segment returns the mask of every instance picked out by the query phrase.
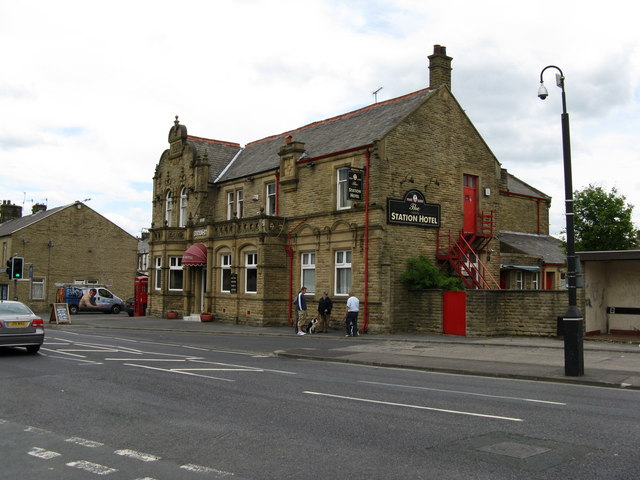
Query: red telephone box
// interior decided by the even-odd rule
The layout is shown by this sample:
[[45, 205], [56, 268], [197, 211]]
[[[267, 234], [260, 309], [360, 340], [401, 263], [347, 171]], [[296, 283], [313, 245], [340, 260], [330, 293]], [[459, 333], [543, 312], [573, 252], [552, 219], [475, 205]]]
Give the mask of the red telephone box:
[[148, 276], [140, 276], [135, 278], [134, 285], [134, 316], [144, 316], [146, 315], [148, 284]]

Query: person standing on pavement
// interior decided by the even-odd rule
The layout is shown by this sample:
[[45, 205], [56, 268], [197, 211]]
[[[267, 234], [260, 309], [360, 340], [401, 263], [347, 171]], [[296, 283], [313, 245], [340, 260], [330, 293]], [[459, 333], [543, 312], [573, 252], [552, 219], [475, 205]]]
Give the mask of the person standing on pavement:
[[327, 291], [323, 291], [323, 295], [319, 301], [318, 308], [318, 325], [317, 330], [320, 332], [327, 333], [333, 304], [329, 296]]
[[352, 291], [350, 291], [346, 306], [346, 326], [347, 336], [358, 336], [358, 330], [357, 321], [359, 309], [359, 300]]
[[295, 303], [296, 308], [297, 328], [297, 335], [305, 335], [305, 331], [304, 331], [307, 327], [307, 305], [305, 296], [307, 288], [303, 286], [300, 290], [296, 298]]

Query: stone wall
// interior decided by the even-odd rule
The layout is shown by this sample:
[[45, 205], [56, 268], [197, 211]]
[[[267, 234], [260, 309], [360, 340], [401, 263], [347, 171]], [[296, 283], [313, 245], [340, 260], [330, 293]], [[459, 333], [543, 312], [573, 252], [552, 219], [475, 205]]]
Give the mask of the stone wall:
[[[564, 315], [567, 309], [568, 295], [566, 290], [467, 290], [466, 326], [467, 336], [475, 337], [486, 336], [555, 336], [557, 332], [557, 318]], [[436, 290], [419, 292], [407, 292], [405, 307], [402, 314], [397, 317], [393, 323], [392, 332], [414, 332], [428, 334], [443, 334], [442, 291]], [[584, 313], [584, 291], [578, 290], [578, 306]]]

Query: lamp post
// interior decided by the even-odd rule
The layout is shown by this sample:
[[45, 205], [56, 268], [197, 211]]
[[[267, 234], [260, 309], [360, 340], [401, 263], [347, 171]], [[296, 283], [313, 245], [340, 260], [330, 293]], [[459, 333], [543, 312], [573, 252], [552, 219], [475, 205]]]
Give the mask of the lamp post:
[[575, 237], [574, 226], [573, 191], [572, 185], [569, 116], [566, 109], [565, 78], [561, 68], [550, 64], [540, 72], [540, 86], [538, 92], [539, 99], [545, 100], [549, 93], [543, 83], [543, 74], [549, 68], [557, 70], [556, 79], [556, 84], [562, 91], [562, 112], [561, 117], [564, 167], [565, 201], [567, 245], [568, 277], [568, 290], [569, 302], [567, 310], [563, 318], [562, 326], [564, 341], [565, 376], [584, 376], [583, 333], [583, 326], [584, 320], [581, 312], [577, 306], [576, 275]]

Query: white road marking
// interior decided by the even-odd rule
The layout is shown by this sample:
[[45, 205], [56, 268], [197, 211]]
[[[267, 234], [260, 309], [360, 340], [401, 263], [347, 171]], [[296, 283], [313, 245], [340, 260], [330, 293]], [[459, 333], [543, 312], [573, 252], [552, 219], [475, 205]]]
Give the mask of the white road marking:
[[409, 408], [447, 413], [470, 416], [519, 422], [525, 421], [523, 419], [485, 414], [437, 408], [417, 405], [405, 404], [353, 397], [330, 394], [318, 392], [304, 391], [303, 393], [320, 396], [356, 401], [361, 402]]
[[42, 350], [58, 353], [80, 358], [86, 358], [86, 356], [84, 355], [79, 355], [71, 353], [68, 353], [67, 351], [60, 349], [54, 349], [42, 348]]
[[27, 426], [24, 430], [26, 432], [35, 433], [40, 435], [52, 433], [50, 431], [36, 427], [31, 426]]
[[158, 359], [150, 358], [105, 358], [104, 361], [134, 361], [157, 362], [186, 362], [186, 359], [172, 359], [166, 358], [162, 359], [162, 358]]
[[127, 449], [122, 450], [117, 450], [114, 452], [115, 454], [132, 458], [145, 462], [149, 462], [156, 461], [161, 459], [161, 457], [149, 454], [134, 451]]
[[82, 460], [77, 461], [66, 463], [67, 466], [76, 468], [90, 472], [99, 475], [105, 475], [113, 473], [119, 470], [98, 464]]
[[[93, 364], [100, 365], [104, 364], [102, 362], [90, 360], [86, 360], [81, 358], [74, 358], [64, 357], [56, 355], [50, 355], [49, 353], [48, 357], [51, 358], [63, 359], [64, 360], [79, 362], [83, 362], [89, 364]], [[58, 351], [56, 350], [50, 350], [45, 348], [41, 348], [41, 350], [49, 351], [58, 353]]]
[[93, 441], [85, 439], [78, 437], [72, 437], [67, 439], [66, 438], [65, 442], [73, 443], [79, 445], [91, 448], [96, 448], [104, 445], [105, 444], [95, 441]]
[[385, 386], [398, 387], [402, 388], [422, 390], [456, 394], [494, 398], [514, 400], [555, 405], [567, 406], [566, 403], [533, 399], [520, 397], [501, 396], [495, 395], [477, 393], [433, 388], [427, 387], [405, 385], [366, 381], [358, 381], [361, 383]]
[[184, 371], [177, 370], [171, 369], [165, 369], [143, 365], [134, 364], [128, 363], [123, 364], [129, 366], [148, 369], [153, 370], [161, 371], [170, 373], [174, 373], [186, 375], [195, 376], [217, 380], [231, 382], [235, 382], [235, 380], [217, 377], [197, 374]]
[[48, 460], [52, 458], [54, 458], [61, 455], [60, 453], [55, 452], [43, 449], [43, 448], [38, 447], [34, 447], [27, 453], [30, 455], [41, 459]]
[[184, 465], [181, 465], [180, 468], [186, 470], [193, 472], [200, 473], [215, 473], [222, 476], [233, 476], [233, 473], [220, 470], [204, 466], [197, 465], [193, 464], [188, 464]]

